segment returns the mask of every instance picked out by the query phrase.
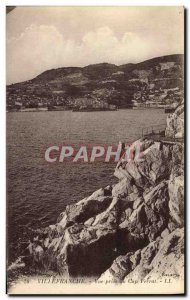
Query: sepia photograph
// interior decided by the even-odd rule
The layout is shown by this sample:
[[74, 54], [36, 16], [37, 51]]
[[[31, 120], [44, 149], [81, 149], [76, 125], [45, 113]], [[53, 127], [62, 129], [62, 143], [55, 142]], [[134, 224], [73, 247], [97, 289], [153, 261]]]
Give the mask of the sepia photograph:
[[182, 6], [6, 6], [6, 226], [6, 260], [7, 293], [13, 295], [180, 295], [185, 294], [184, 199], [184, 85], [185, 77], [184, 66], [185, 10]]

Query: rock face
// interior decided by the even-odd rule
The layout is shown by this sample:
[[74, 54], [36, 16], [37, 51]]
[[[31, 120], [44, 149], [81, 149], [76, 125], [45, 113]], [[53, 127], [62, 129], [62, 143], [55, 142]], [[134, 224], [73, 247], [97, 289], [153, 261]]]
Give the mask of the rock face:
[[171, 137], [179, 138], [183, 138], [184, 136], [184, 105], [182, 102], [182, 104], [178, 106], [174, 113], [168, 116], [167, 121], [166, 136]]
[[170, 199], [169, 204], [170, 211], [172, 219], [180, 226], [184, 226], [184, 200], [183, 202], [184, 196], [184, 148], [183, 144], [178, 144], [173, 147], [172, 160], [173, 166], [169, 181], [168, 187]]
[[184, 277], [183, 269], [184, 263], [184, 259], [183, 255], [184, 249], [184, 229], [177, 229], [169, 234], [169, 230], [164, 237], [159, 237], [154, 241], [150, 243], [145, 247], [142, 250], [140, 249], [135, 252], [130, 252], [123, 256], [120, 256], [116, 258], [110, 268], [106, 272], [101, 275], [101, 279], [114, 280], [114, 282], [121, 282], [124, 280], [132, 278], [134, 280], [145, 280], [148, 278], [158, 279], [162, 279], [163, 274], [168, 274], [165, 276], [173, 276], [177, 279], [178, 278], [183, 279]]
[[[140, 161], [131, 160], [127, 162], [121, 159], [116, 168], [115, 175], [119, 180], [117, 184], [100, 189], [78, 203], [67, 206], [64, 212], [60, 214], [56, 224], [40, 230], [33, 239], [29, 246], [31, 258], [39, 268], [73, 276], [94, 276], [104, 278], [112, 278], [119, 282], [131, 276], [146, 280], [147, 276], [159, 278], [160, 274], [166, 271], [179, 277], [183, 277], [183, 243], [184, 239], [183, 224], [183, 211], [184, 183], [183, 142], [167, 143], [145, 139], [138, 140], [142, 156]], [[168, 126], [166, 132], [171, 138], [172, 127], [175, 136], [180, 131], [183, 135], [181, 122], [173, 121], [172, 126], [170, 121], [183, 115], [182, 105], [175, 112], [173, 117], [169, 116]]]

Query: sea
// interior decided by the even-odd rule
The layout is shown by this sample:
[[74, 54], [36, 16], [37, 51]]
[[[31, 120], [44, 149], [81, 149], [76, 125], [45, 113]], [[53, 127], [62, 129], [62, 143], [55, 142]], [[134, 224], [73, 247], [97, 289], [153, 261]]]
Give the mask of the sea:
[[31, 112], [13, 112], [7, 113], [7, 227], [7, 243], [9, 264], [22, 254], [23, 250], [29, 240], [29, 234], [31, 230], [44, 227], [55, 223], [60, 213], [64, 211], [66, 206], [76, 202], [88, 196], [93, 192], [98, 189], [117, 182], [117, 178], [113, 175], [116, 164], [115, 162], [96, 161], [92, 163], [82, 161], [80, 162], [67, 161], [50, 163], [45, 160], [45, 151], [49, 146], [73, 145], [77, 148], [81, 145], [103, 145], [108, 146], [113, 145], [117, 146], [120, 141], [131, 144], [130, 143], [141, 137], [142, 129], [150, 126], [164, 124], [166, 121], [166, 115], [162, 109], [146, 109], [140, 110], [126, 109], [122, 109], [117, 111], [83, 112], [61, 111]]

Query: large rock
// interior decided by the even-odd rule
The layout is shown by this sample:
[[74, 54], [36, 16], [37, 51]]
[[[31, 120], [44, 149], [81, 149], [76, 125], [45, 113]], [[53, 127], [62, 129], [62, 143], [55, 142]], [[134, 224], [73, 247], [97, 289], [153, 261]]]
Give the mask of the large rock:
[[178, 143], [173, 147], [172, 156], [172, 173], [174, 177], [177, 177], [181, 175], [184, 176], [184, 144], [182, 143]]
[[171, 218], [177, 226], [181, 226], [180, 227], [184, 225], [184, 145], [182, 144], [178, 144], [173, 147], [172, 158], [172, 173], [171, 171], [168, 187], [169, 195], [170, 201], [169, 199], [169, 204], [170, 214]]
[[172, 219], [179, 225], [177, 226], [183, 226], [184, 224], [184, 178], [182, 175], [177, 177], [174, 177], [172, 173], [170, 180], [169, 181], [168, 189], [169, 187], [169, 199], [170, 197], [169, 204], [170, 214]]
[[165, 132], [167, 137], [178, 138], [183, 138], [184, 136], [184, 105], [182, 104], [180, 105], [179, 105], [173, 114], [168, 115], [167, 119], [167, 123], [166, 132]]
[[135, 252], [136, 253], [130, 252], [125, 255], [117, 257], [114, 261], [110, 268], [105, 272], [101, 275], [100, 280], [110, 280], [116, 282], [122, 282], [126, 275], [133, 271], [139, 263], [140, 261], [141, 255], [141, 251], [139, 250]]
[[143, 188], [157, 184], [161, 179], [165, 179], [169, 178], [169, 175], [171, 171], [172, 157], [172, 150], [170, 146], [163, 145], [159, 142], [155, 142], [151, 141], [150, 146], [145, 149], [145, 150], [141, 152], [141, 161], [136, 161], [131, 160], [128, 162], [121, 161], [117, 166], [114, 175], [120, 179], [125, 178], [129, 181], [134, 182], [136, 186]]
[[147, 240], [151, 241], [155, 239], [167, 225], [169, 221], [169, 216], [168, 203], [169, 199], [168, 194], [168, 185], [166, 181], [164, 181], [157, 186], [149, 193], [144, 195], [144, 202], [135, 210], [133, 212], [129, 218], [128, 227], [131, 234], [139, 237], [143, 237], [145, 241]]
[[116, 254], [114, 250], [116, 246], [116, 230], [111, 228], [107, 228], [104, 226], [101, 227], [80, 225], [74, 225], [67, 229], [65, 233], [65, 240], [66, 246], [58, 251], [57, 262], [59, 272], [61, 273], [65, 272], [65, 267], [70, 276], [81, 276], [83, 275], [87, 276], [96, 276], [103, 272], [110, 264], [113, 260], [115, 258]]
[[171, 276], [176, 279], [183, 279], [184, 275], [184, 229], [177, 229], [169, 235], [164, 239], [160, 239], [160, 238], [155, 241], [151, 243], [141, 251], [141, 258], [139, 263], [137, 267], [129, 274], [124, 278], [127, 279], [132, 278], [135, 280], [148, 279], [146, 278], [153, 279], [163, 279], [165, 274], [165, 278], [172, 278]]
[[100, 280], [111, 280], [115, 282], [122, 282], [125, 278], [126, 282], [129, 279], [135, 280], [158, 279], [168, 278], [172, 278], [176, 279], [183, 278], [184, 256], [184, 233], [183, 229], [178, 229], [170, 234], [168, 233], [165, 238], [159, 237], [154, 241], [149, 243], [147, 246], [134, 252], [130, 252], [125, 255], [117, 257], [109, 269], [101, 275]]
[[66, 211], [61, 214], [60, 215], [57, 221], [64, 228], [65, 228], [75, 223], [83, 223], [90, 218], [97, 215], [98, 214], [105, 210], [110, 204], [112, 200], [112, 187], [109, 186], [104, 189], [102, 188], [92, 194], [91, 196], [84, 199], [75, 204], [70, 205], [66, 206]]

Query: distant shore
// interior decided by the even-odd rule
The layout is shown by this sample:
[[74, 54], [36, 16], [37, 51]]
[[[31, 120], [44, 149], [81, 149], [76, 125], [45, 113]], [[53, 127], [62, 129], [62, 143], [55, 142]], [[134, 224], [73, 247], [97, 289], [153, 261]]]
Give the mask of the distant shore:
[[15, 112], [20, 112], [18, 113], [25, 112], [49, 112], [54, 111], [52, 112], [59, 111], [63, 111], [82, 112], [94, 112], [109, 111], [128, 110], [136, 110], [161, 109], [165, 110], [166, 113], [170, 111], [167, 110], [175, 110], [174, 108], [163, 106], [138, 106], [140, 107], [135, 106], [134, 107], [130, 107], [113, 109], [92, 109], [94, 108], [87, 109], [89, 108], [83, 109], [74, 109], [76, 108], [71, 109], [71, 108], [57, 107], [53, 109], [48, 109], [47, 107], [41, 108], [29, 108], [15, 109], [5, 111], [8, 113]]

